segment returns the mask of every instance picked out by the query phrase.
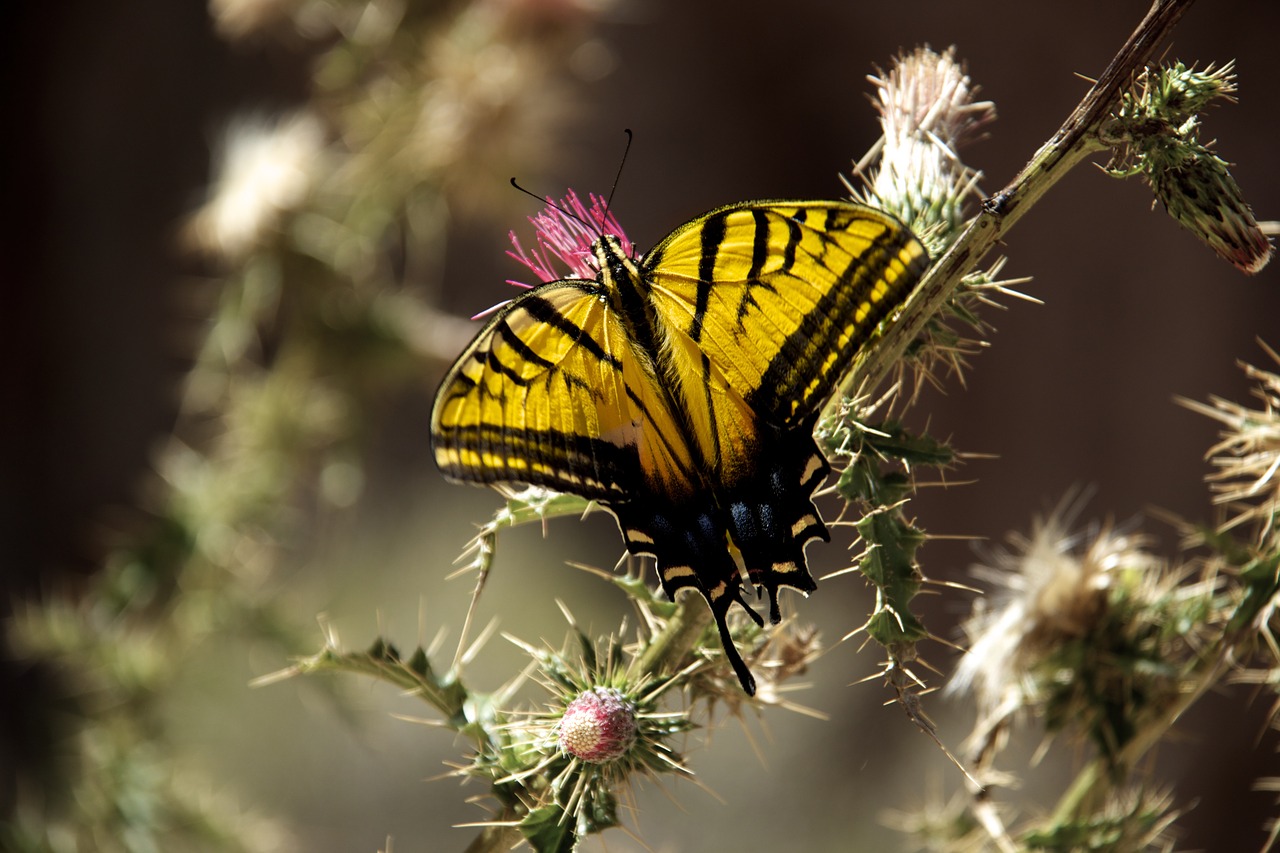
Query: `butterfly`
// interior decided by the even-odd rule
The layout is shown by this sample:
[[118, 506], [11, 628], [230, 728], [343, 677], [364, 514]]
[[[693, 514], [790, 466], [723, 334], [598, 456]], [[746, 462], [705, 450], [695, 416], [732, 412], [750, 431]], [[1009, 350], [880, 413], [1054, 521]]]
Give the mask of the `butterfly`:
[[655, 557], [662, 586], [672, 601], [682, 589], [693, 588], [708, 601], [727, 657], [747, 695], [755, 692], [755, 680], [732, 640], [726, 617], [735, 602], [764, 625], [745, 599], [736, 548], [752, 586], [769, 594], [771, 622], [779, 622], [778, 590], [785, 586], [806, 594], [817, 588], [803, 553], [807, 542], [831, 537], [811, 498], [831, 469], [812, 436], [818, 413], [858, 351], [907, 298], [929, 263], [924, 246], [902, 223], [875, 208], [847, 201], [760, 200], [720, 206], [677, 227], [641, 258], [633, 255], [622, 239], [603, 230], [589, 248], [594, 277], [568, 278], [537, 285], [500, 308], [444, 376], [433, 408], [431, 434], [436, 465], [452, 480], [494, 485], [526, 483], [593, 499], [614, 515], [630, 553]]

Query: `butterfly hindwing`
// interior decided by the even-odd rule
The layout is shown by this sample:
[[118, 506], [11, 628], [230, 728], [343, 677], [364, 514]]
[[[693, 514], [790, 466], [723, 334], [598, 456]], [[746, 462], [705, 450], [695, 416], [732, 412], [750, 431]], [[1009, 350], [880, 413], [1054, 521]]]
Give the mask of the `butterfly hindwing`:
[[740, 570], [728, 550], [726, 520], [720, 508], [707, 492], [696, 492], [687, 499], [675, 501], [638, 490], [634, 498], [611, 505], [630, 553], [655, 557], [664, 592], [673, 602], [681, 589], [694, 588], [706, 599], [714, 616], [726, 655], [748, 695], [754, 693], [754, 679], [733, 643], [728, 626], [728, 613], [733, 604], [739, 604], [760, 625], [762, 621], [743, 599]]
[[766, 590], [770, 599], [770, 621], [776, 623], [780, 620], [777, 592], [784, 585], [807, 595], [817, 587], [807, 567], [804, 552], [805, 545], [815, 539], [830, 541], [830, 535], [810, 497], [831, 470], [815, 443], [812, 432], [815, 416], [795, 428], [786, 431], [763, 423], [760, 429], [758, 467], [751, 477], [741, 478], [721, 490], [730, 534], [742, 555], [751, 583]]

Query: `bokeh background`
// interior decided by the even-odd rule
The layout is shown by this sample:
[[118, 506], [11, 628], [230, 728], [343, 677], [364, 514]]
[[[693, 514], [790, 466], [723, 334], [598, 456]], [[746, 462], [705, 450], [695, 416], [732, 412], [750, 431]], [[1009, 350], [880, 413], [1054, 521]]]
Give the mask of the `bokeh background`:
[[[221, 128], [235, 116], [286, 110], [308, 99], [315, 61], [332, 42], [305, 37], [283, 20], [230, 40], [202, 2], [67, 0], [16, 8], [3, 55], [6, 126], [3, 299], [0, 303], [3, 451], [0, 558], [5, 612], [88, 583], [103, 556], [103, 532], [138, 495], [168, 432], [209, 302], [189, 295], [217, 281], [218, 267], [182, 240], [184, 224], [204, 200]], [[1146, 10], [1145, 0], [1092, 0], [1059, 7], [1018, 2], [835, 3], [799, 0], [759, 13], [737, 2], [622, 1], [588, 9], [546, 0], [543, 12], [576, 16], [572, 48], [554, 60], [544, 96], [546, 132], [450, 197], [447, 234], [430, 287], [439, 306], [464, 317], [504, 297], [506, 230], [521, 226], [533, 203], [505, 187], [513, 172], [537, 192], [608, 190], [629, 128], [636, 132], [613, 209], [642, 248], [679, 222], [715, 204], [754, 197], [829, 197], [878, 135], [863, 76], [914, 45], [954, 46], [1000, 118], [966, 155], [991, 192], [1005, 183], [1063, 120], [1113, 54]], [[998, 541], [1076, 486], [1094, 491], [1084, 516], [1140, 522], [1171, 553], [1177, 534], [1149, 516], [1153, 507], [1201, 520], [1212, 511], [1201, 480], [1215, 425], [1173, 403], [1174, 396], [1248, 398], [1237, 359], [1266, 364], [1255, 337], [1280, 347], [1280, 266], [1246, 279], [1155, 210], [1145, 187], [1080, 167], [1008, 235], [1006, 274], [1035, 277], [1024, 289], [1046, 303], [987, 313], [997, 331], [964, 380], [926, 394], [913, 416], [962, 450], [986, 454], [949, 475], [964, 486], [925, 489], [913, 502], [918, 523], [937, 536], [919, 555], [930, 578], [964, 580], [975, 555], [967, 537]], [[225, 635], [195, 651], [161, 704], [176, 754], [211, 783], [211, 793], [278, 820], [297, 850], [373, 852], [393, 836], [397, 852], [463, 849], [473, 832], [451, 826], [484, 816], [454, 780], [432, 781], [463, 748], [446, 733], [390, 717], [426, 713], [413, 700], [369, 684], [293, 681], [251, 690], [249, 680], [287, 664], [278, 647]], [[799, 700], [830, 715], [826, 722], [781, 711], [722, 729], [689, 759], [701, 784], [641, 785], [630, 824], [652, 850], [896, 849], [900, 838], [880, 824], [881, 814], [959, 789], [958, 773], [871, 681], [878, 653], [851, 641], [819, 659]], [[430, 460], [426, 425], [440, 362], [370, 414], [363, 496], [352, 506], [317, 512], [290, 544], [275, 581], [280, 608], [306, 627], [319, 613], [352, 646], [383, 632], [408, 647], [449, 625], [454, 640], [471, 582], [442, 580], [473, 530], [499, 503], [489, 492], [444, 484]], [[1153, 776], [1187, 806], [1182, 849], [1256, 850], [1275, 798], [1251, 789], [1256, 777], [1280, 774], [1266, 699], [1241, 686], [1202, 701], [1156, 755]], [[1169, 56], [1202, 63], [1236, 60], [1241, 103], [1214, 109], [1207, 128], [1261, 219], [1280, 219], [1280, 172], [1274, 167], [1280, 100], [1273, 73], [1280, 6], [1258, 0], [1198, 4], [1180, 25]], [[612, 566], [621, 551], [614, 524], [605, 516], [504, 533], [481, 617], [526, 640], [558, 642], [565, 630], [554, 599], [605, 632], [626, 609], [619, 594], [564, 562]], [[7, 660], [0, 689], [7, 761], [30, 768], [58, 755], [58, 737], [41, 724], [58, 692], [29, 661]], [[871, 600], [858, 579], [833, 579], [798, 609], [832, 642], [862, 622]], [[1049, 808], [1077, 754], [1058, 748], [1011, 798]], [[515, 649], [496, 638], [470, 671], [473, 683], [495, 686], [521, 665]], [[950, 591], [922, 603], [929, 628], [951, 640], [970, 600]], [[936, 697], [927, 706], [954, 748], [968, 729], [965, 712]], [[810, 552], [818, 571], [845, 566], [849, 536]], [[925, 654], [945, 674], [954, 651], [936, 643]], [[644, 849], [615, 831], [609, 850]]]

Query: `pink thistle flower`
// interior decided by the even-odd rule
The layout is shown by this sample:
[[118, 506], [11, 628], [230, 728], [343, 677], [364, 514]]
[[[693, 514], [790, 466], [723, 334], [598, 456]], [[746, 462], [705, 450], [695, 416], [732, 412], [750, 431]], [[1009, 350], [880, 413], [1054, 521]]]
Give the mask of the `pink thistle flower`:
[[623, 757], [635, 741], [637, 733], [636, 708], [623, 692], [614, 688], [594, 687], [581, 693], [569, 703], [557, 727], [557, 741], [561, 750], [585, 762], [599, 765]]
[[[509, 233], [514, 249], [507, 254], [533, 272], [541, 283], [568, 278], [594, 278], [598, 273], [593, 247], [604, 235], [618, 238], [624, 252], [630, 256], [634, 256], [634, 246], [625, 235], [618, 221], [608, 209], [606, 198], [593, 194], [589, 195], [590, 207], [585, 206], [575, 192], [569, 189], [567, 196], [557, 203], [548, 196], [547, 206], [542, 212], [529, 218], [535, 229], [537, 246], [529, 251], [523, 247], [514, 231]], [[532, 286], [521, 282], [509, 281], [512, 285], [527, 288]], [[567, 272], [561, 273], [559, 266], [567, 267]]]

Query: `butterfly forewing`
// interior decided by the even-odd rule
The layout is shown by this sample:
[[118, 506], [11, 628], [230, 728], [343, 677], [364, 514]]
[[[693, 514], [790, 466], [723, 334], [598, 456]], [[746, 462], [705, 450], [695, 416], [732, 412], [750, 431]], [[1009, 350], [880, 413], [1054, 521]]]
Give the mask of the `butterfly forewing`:
[[632, 351], [632, 344], [593, 282], [566, 281], [544, 284], [506, 306], [477, 337], [447, 375], [438, 394], [432, 417], [432, 436], [437, 466], [454, 479], [488, 483], [525, 482], [597, 499], [623, 498], [643, 482], [655, 490], [688, 490], [693, 464], [684, 440], [643, 357]]
[[[760, 419], [783, 426], [797, 424], [818, 409], [880, 321], [898, 307], [922, 274], [928, 259], [921, 244], [894, 219], [869, 207], [843, 202], [778, 202], [739, 203], [714, 210], [678, 229], [646, 256], [643, 268], [657, 311], [685, 333]], [[692, 407], [703, 383], [695, 366], [688, 367], [686, 393]]]

